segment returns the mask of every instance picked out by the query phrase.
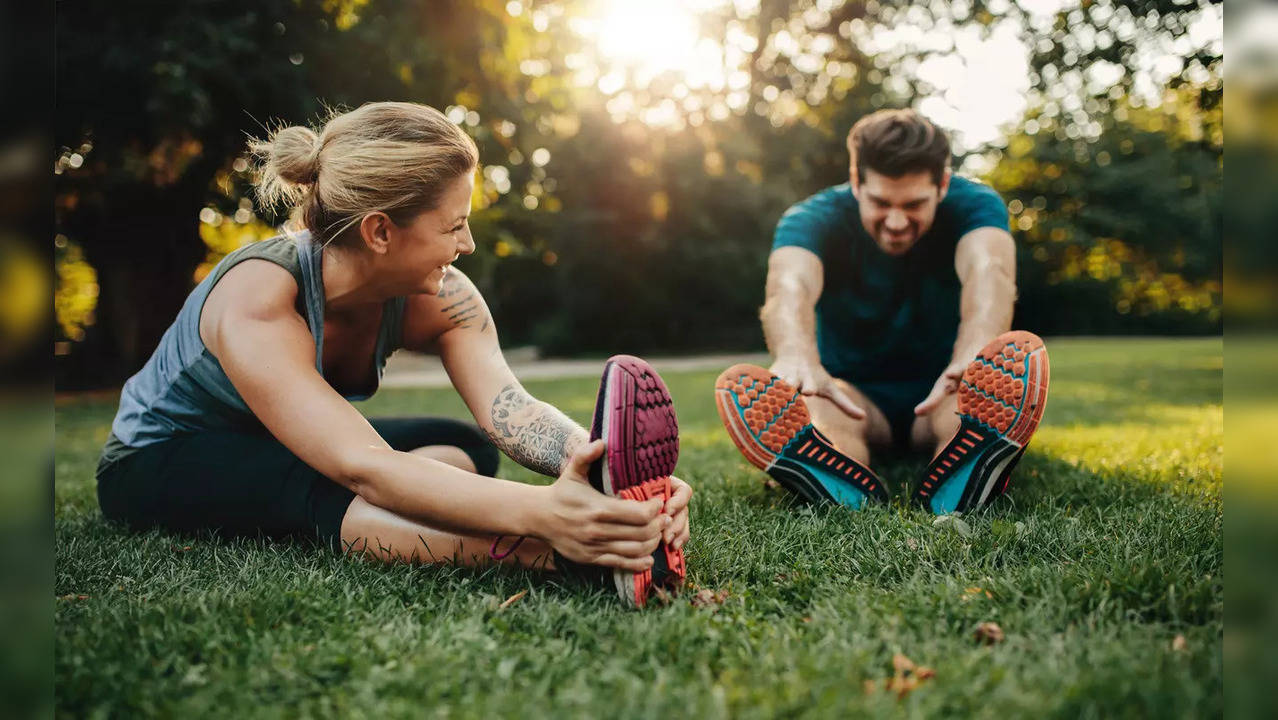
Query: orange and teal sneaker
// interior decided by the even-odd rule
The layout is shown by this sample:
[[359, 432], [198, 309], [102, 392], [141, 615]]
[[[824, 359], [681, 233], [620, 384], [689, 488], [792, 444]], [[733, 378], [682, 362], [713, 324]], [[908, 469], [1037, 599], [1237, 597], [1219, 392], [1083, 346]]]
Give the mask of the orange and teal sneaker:
[[859, 509], [870, 499], [885, 501], [888, 497], [883, 482], [865, 466], [835, 449], [831, 441], [813, 426], [805, 402], [795, 388], [763, 368], [747, 364], [738, 364], [724, 371], [716, 381], [715, 392], [718, 411], [730, 437], [747, 460], [803, 499], [816, 503], [829, 502]]
[[955, 436], [931, 462], [913, 498], [937, 514], [967, 511], [985, 506], [1007, 490], [1012, 470], [1022, 455], [1041, 419], [1046, 405], [1049, 379], [1049, 359], [1044, 343], [1037, 335], [1023, 331], [1012, 331], [1001, 335], [985, 347], [965, 370], [956, 393], [961, 425]]

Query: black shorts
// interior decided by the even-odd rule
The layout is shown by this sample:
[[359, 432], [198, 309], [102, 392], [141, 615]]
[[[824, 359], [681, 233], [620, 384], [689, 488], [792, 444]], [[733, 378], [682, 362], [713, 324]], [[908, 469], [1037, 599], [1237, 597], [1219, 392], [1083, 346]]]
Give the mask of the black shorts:
[[843, 377], [882, 411], [889, 424], [892, 440], [892, 450], [904, 452], [910, 450], [912, 429], [917, 418], [913, 409], [929, 395], [936, 381], [936, 377], [907, 380], [881, 381], [856, 381]]
[[[268, 433], [210, 431], [145, 446], [97, 469], [99, 503], [105, 517], [135, 529], [158, 528], [180, 532], [211, 530], [230, 535], [259, 535], [313, 539], [339, 550], [341, 523], [355, 493], [310, 468]], [[456, 446], [468, 455], [481, 475], [495, 476], [500, 454], [476, 425], [445, 418], [391, 418], [369, 420], [373, 427], [392, 448], [403, 452], [430, 445]]]

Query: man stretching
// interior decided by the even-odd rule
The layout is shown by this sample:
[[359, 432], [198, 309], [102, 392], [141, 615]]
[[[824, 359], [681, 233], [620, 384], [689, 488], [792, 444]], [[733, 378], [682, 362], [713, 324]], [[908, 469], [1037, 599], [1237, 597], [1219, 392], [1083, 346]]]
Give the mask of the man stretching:
[[990, 187], [952, 174], [950, 141], [934, 124], [910, 110], [883, 110], [862, 118], [849, 132], [850, 182], [824, 190], [791, 207], [780, 219], [774, 236], [761, 319], [773, 362], [770, 370], [744, 364], [727, 369], [715, 384], [718, 410], [736, 445], [751, 462], [806, 499], [861, 507], [868, 497], [888, 498], [882, 482], [869, 468], [871, 447], [931, 452], [934, 457], [913, 496], [937, 514], [977, 508], [1006, 491], [1009, 474], [1042, 416], [1048, 385], [1048, 357], [1041, 339], [1029, 332], [1009, 332], [1016, 294], [1014, 242], [1009, 232], [1007, 207]]

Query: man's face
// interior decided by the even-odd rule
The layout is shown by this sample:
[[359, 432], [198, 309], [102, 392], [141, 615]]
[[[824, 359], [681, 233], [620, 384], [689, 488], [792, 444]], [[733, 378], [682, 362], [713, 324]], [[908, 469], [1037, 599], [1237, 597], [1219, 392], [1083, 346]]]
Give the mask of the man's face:
[[867, 232], [885, 253], [895, 256], [905, 255], [933, 224], [938, 206], [948, 190], [951, 170], [946, 171], [939, 187], [930, 173], [923, 171], [892, 178], [868, 169], [863, 183], [859, 181], [854, 167], [851, 178], [852, 190], [858, 202], [861, 220]]

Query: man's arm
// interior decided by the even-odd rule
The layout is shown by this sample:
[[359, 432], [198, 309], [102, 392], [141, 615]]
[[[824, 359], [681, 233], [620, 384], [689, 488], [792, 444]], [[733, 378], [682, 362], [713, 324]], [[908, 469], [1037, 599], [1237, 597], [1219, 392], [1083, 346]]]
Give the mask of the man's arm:
[[769, 256], [765, 303], [760, 314], [767, 345], [775, 361], [804, 361], [819, 365], [819, 357], [815, 334], [815, 305], [823, 289], [823, 263], [817, 255], [806, 249], [790, 246], [776, 249]]
[[956, 391], [963, 372], [975, 356], [990, 340], [1010, 329], [1016, 296], [1015, 269], [1015, 244], [1010, 234], [1001, 228], [981, 227], [966, 233], [956, 247], [955, 268], [961, 283], [960, 322], [950, 364], [943, 372], [927, 398], [914, 409], [918, 416], [934, 410], [947, 395]]
[[961, 283], [960, 323], [951, 362], [966, 365], [990, 340], [1010, 329], [1016, 295], [1016, 261], [1014, 240], [1008, 232], [998, 228], [984, 227], [973, 230], [962, 237], [956, 248], [956, 271]]
[[409, 300], [405, 321], [405, 348], [417, 351], [437, 350], [454, 385], [481, 427], [502, 452], [525, 467], [549, 476], [559, 476], [577, 449], [587, 443], [588, 432], [556, 408], [532, 397], [515, 378], [502, 355], [496, 329], [486, 302], [470, 280], [461, 272], [451, 269], [439, 296], [415, 296]]
[[770, 254], [765, 303], [760, 314], [766, 342], [773, 357], [772, 373], [798, 388], [803, 394], [821, 396], [832, 401], [851, 417], [858, 419], [865, 417], [864, 411], [836, 386], [831, 376], [821, 365], [815, 331], [815, 306], [823, 290], [823, 263], [815, 253], [799, 247], [785, 246], [776, 249]]

